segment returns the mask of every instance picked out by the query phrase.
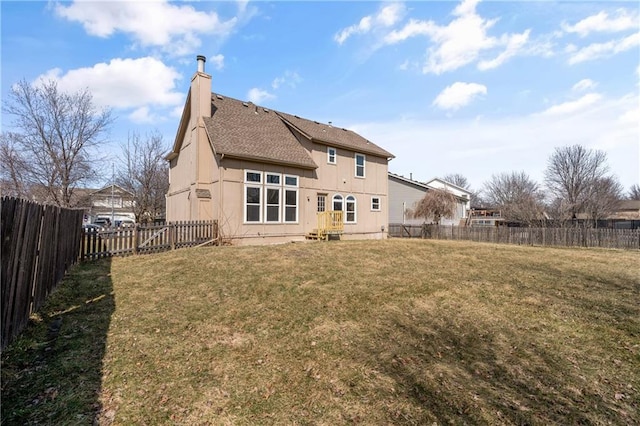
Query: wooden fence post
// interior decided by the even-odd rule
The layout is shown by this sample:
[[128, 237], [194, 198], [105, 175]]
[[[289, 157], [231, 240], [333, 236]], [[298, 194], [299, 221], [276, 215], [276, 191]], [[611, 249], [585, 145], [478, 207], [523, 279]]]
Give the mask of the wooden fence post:
[[138, 253], [139, 235], [138, 237], [139, 231], [139, 225], [137, 222], [134, 226], [133, 233], [133, 251], [134, 255], [137, 255]]

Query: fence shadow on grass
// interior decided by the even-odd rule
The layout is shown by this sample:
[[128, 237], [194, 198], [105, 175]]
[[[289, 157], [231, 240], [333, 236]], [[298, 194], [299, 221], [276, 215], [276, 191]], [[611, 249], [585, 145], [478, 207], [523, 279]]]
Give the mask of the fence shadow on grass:
[[3, 425], [24, 424], [94, 424], [102, 410], [100, 396], [103, 362], [111, 317], [115, 309], [115, 302], [110, 274], [111, 259], [107, 258], [94, 262], [76, 265], [36, 315], [32, 316], [24, 332], [2, 352], [2, 399], [1, 416]]

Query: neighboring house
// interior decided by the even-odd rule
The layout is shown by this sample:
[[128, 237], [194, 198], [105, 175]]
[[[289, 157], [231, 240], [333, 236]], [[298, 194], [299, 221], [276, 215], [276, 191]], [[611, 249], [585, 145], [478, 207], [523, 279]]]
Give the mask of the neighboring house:
[[616, 212], [610, 215], [607, 219], [618, 220], [640, 220], [640, 200], [620, 200], [616, 209]]
[[109, 185], [97, 190], [83, 189], [82, 191], [81, 205], [85, 210], [84, 224], [97, 222], [107, 219], [110, 223], [115, 224], [122, 221], [135, 222], [135, 215], [133, 212], [134, 203], [133, 194], [117, 185]]
[[429, 190], [436, 189], [445, 189], [455, 195], [457, 200], [456, 211], [452, 218], [441, 218], [441, 224], [446, 225], [460, 225], [465, 223], [470, 207], [470, 202], [471, 192], [438, 178], [435, 178], [426, 183], [421, 182], [392, 173], [388, 173], [389, 189], [389, 223], [394, 224], [421, 224], [425, 222], [424, 218], [411, 218], [411, 212], [417, 202], [422, 199]]
[[489, 227], [502, 226], [508, 224], [503, 217], [500, 209], [486, 208], [472, 208], [469, 213], [469, 225], [473, 227]]
[[331, 217], [343, 227], [342, 235], [346, 238], [386, 238], [388, 220], [387, 209], [387, 170], [392, 154], [352, 131], [269, 109], [211, 92], [211, 76], [204, 72], [205, 57], [198, 56], [198, 69], [192, 79], [173, 148], [166, 158], [170, 163], [169, 186], [166, 215], [168, 221], [218, 220], [221, 237], [242, 244], [302, 240], [319, 228], [319, 218], [330, 212], [342, 212]]

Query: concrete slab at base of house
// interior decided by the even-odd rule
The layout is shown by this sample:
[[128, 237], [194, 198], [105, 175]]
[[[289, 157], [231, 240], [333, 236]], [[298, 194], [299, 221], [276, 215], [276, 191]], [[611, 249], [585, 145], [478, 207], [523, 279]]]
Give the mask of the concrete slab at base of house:
[[[301, 242], [310, 243], [318, 240], [309, 240], [305, 238], [305, 235], [291, 236], [253, 235], [255, 236], [248, 236], [229, 238], [223, 238], [223, 243], [240, 246], [261, 245], [295, 243]], [[361, 240], [365, 239], [370, 240], [379, 240], [386, 239], [388, 236], [386, 232], [376, 232], [378, 233], [356, 234], [351, 234], [347, 233], [339, 236], [333, 236], [328, 240], [341, 240], [345, 241], [354, 240]]]

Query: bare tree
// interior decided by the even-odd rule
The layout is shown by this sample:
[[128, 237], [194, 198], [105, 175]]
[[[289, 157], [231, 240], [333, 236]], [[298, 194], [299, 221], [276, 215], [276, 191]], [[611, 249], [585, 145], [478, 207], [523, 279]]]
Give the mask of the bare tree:
[[455, 214], [457, 199], [451, 192], [440, 189], [429, 189], [423, 198], [417, 202], [411, 213], [413, 218], [424, 218], [425, 220], [432, 219], [434, 223], [440, 224], [441, 218], [451, 217]]
[[55, 81], [46, 82], [40, 85], [32, 85], [24, 80], [14, 85], [7, 101], [4, 106], [4, 111], [14, 117], [15, 133], [6, 133], [4, 137], [9, 140], [8, 145], [14, 148], [16, 172], [22, 188], [35, 187], [46, 195], [46, 201], [65, 207], [73, 206], [73, 192], [79, 185], [94, 179], [99, 163], [92, 155], [92, 150], [102, 142], [101, 138], [112, 122], [110, 110], [97, 111], [93, 103], [91, 94], [87, 89], [71, 94], [60, 91]]
[[543, 219], [544, 210], [543, 203], [544, 196], [537, 183], [531, 179], [525, 172], [511, 172], [492, 176], [490, 180], [484, 184], [484, 193], [489, 204], [501, 208], [503, 217], [507, 220], [520, 222], [530, 226], [537, 224]]
[[23, 198], [29, 198], [29, 190], [22, 178], [22, 172], [26, 169], [26, 165], [23, 160], [19, 152], [15, 142], [17, 136], [10, 133], [2, 133], [0, 136], [0, 163], [3, 165], [0, 168], [1, 192], [1, 196], [9, 196]]
[[482, 196], [481, 191], [472, 189], [470, 184], [465, 176], [461, 174], [457, 173], [451, 173], [444, 176], [443, 180], [464, 189], [468, 190], [470, 193], [470, 201], [472, 206], [484, 206], [485, 202]]
[[132, 193], [134, 197], [133, 210], [137, 222], [152, 221], [165, 210], [165, 195], [169, 188], [168, 175], [168, 164], [164, 158], [167, 149], [161, 135], [157, 132], [148, 135], [143, 140], [137, 132], [129, 135], [127, 143], [123, 148], [123, 167], [118, 173], [117, 182], [120, 186]]
[[640, 185], [636, 184], [635, 184], [630, 187], [630, 188], [627, 195], [628, 199], [633, 200], [640, 200]]
[[461, 174], [457, 173], [451, 173], [444, 176], [443, 180], [447, 182], [457, 186], [461, 188], [469, 190], [470, 189], [470, 185], [466, 177]]
[[580, 145], [574, 145], [557, 148], [549, 158], [547, 168], [545, 172], [545, 182], [553, 199], [558, 199], [557, 204], [562, 207], [562, 211], [557, 212], [562, 216], [566, 216], [570, 219], [575, 219], [578, 213], [583, 212], [587, 204], [594, 196], [595, 182], [607, 176], [608, 168], [606, 161], [606, 154], [602, 151], [586, 149]]
[[609, 176], [597, 179], [592, 184], [589, 192], [591, 196], [585, 203], [584, 209], [592, 221], [594, 227], [597, 227], [598, 220], [605, 219], [613, 213], [615, 213], [623, 196], [623, 187], [613, 176]]

